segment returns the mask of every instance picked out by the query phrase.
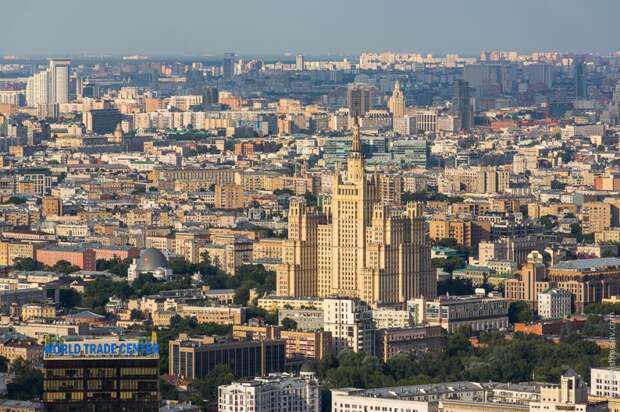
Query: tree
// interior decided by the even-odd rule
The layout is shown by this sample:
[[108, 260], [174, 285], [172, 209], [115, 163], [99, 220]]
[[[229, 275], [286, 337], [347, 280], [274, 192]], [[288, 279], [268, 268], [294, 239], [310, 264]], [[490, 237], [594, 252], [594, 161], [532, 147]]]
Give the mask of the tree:
[[550, 215], [546, 215], [539, 218], [540, 222], [544, 227], [545, 229], [549, 230], [556, 226], [556, 224], [555, 217]]
[[128, 268], [132, 262], [132, 258], [129, 258], [122, 260], [115, 256], [113, 259], [109, 260], [100, 259], [96, 261], [96, 269], [99, 271], [107, 271], [121, 277], [127, 277]]
[[65, 309], [71, 309], [77, 306], [81, 303], [81, 296], [75, 289], [69, 288], [64, 289], [60, 289], [59, 294], [59, 302], [61, 307]]
[[55, 263], [55, 264], [51, 266], [51, 270], [57, 273], [60, 273], [69, 274], [80, 270], [80, 267], [73, 265], [69, 262], [65, 260], [60, 260]]
[[192, 388], [198, 391], [204, 399], [211, 401], [217, 399], [218, 386], [230, 384], [234, 380], [234, 376], [226, 365], [220, 364], [215, 367], [204, 379], [195, 379], [192, 384]]
[[110, 297], [118, 297], [122, 299], [126, 299], [135, 294], [134, 289], [125, 281], [118, 282], [104, 277], [98, 277], [87, 285], [82, 298], [82, 304], [86, 307], [99, 313], [103, 313], [105, 304], [109, 301]]
[[139, 320], [144, 320], [144, 315], [140, 310], [136, 309], [132, 309], [130, 315], [130, 319], [132, 320], [136, 320], [141, 321]]
[[317, 198], [315, 195], [310, 192], [306, 192], [304, 195], [305, 200], [307, 205], [310, 206], [317, 206], [318, 203]]
[[22, 271], [41, 271], [47, 269], [45, 265], [38, 261], [34, 259], [30, 258], [16, 258], [13, 266], [15, 270]]
[[447, 294], [454, 295], [470, 295], [475, 292], [475, 288], [473, 287], [471, 279], [454, 278], [450, 278], [437, 283], [438, 295], [443, 295]]
[[455, 270], [465, 268], [466, 266], [466, 261], [463, 257], [459, 256], [451, 256], [447, 258], [433, 258], [432, 261], [434, 267], [442, 268], [445, 272], [451, 273]]
[[508, 315], [510, 324], [528, 322], [532, 321], [534, 316], [530, 307], [527, 302], [521, 301], [511, 302], [509, 309]]
[[39, 399], [42, 395], [43, 391], [43, 376], [41, 371], [33, 367], [31, 363], [27, 362], [20, 358], [18, 358], [13, 365], [13, 372], [15, 373], [15, 377], [12, 382], [7, 385], [8, 399], [27, 400]]
[[284, 330], [290, 331], [291, 330], [296, 330], [298, 327], [298, 325], [296, 321], [292, 319], [288, 318], [284, 318], [281, 323]]
[[160, 396], [162, 400], [179, 400], [180, 394], [177, 388], [166, 381], [160, 378]]

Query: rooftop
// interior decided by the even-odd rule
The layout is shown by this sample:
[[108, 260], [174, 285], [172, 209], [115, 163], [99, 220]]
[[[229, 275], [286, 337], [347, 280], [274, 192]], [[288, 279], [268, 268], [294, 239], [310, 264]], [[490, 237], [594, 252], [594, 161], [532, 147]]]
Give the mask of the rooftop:
[[577, 271], [594, 270], [599, 268], [612, 267], [620, 267], [620, 258], [614, 257], [604, 257], [606, 258], [583, 259], [564, 261], [560, 262], [552, 267], [552, 269], [571, 270]]

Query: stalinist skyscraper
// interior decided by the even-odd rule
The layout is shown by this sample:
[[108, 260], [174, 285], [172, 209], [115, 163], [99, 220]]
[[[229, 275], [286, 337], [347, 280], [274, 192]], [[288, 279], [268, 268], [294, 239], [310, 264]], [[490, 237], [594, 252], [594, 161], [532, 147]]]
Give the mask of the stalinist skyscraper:
[[423, 296], [432, 299], [436, 294], [436, 277], [431, 265], [430, 246], [426, 240], [421, 208], [415, 204], [409, 204], [404, 208], [397, 208], [386, 204], [382, 201], [378, 188], [378, 175], [366, 176], [359, 127], [356, 117], [353, 129], [352, 148], [347, 161], [346, 179], [337, 170], [333, 178], [332, 196], [324, 199], [321, 211], [307, 206], [303, 198], [292, 199], [289, 211], [289, 239], [284, 243], [283, 262], [278, 269], [277, 288], [278, 295], [299, 296], [336, 296], [357, 297], [372, 305], [383, 303], [396, 303]]
[[392, 114], [394, 118], [400, 118], [404, 116], [406, 112], [406, 100], [404, 95], [397, 80], [394, 85], [393, 93], [389, 100], [388, 105], [389, 110]]

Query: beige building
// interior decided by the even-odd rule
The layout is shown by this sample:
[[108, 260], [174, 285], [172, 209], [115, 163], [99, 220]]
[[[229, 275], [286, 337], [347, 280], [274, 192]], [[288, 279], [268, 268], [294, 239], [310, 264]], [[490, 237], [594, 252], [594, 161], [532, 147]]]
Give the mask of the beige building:
[[283, 247], [282, 264], [278, 269], [277, 284], [277, 294], [292, 296], [324, 296], [336, 295], [359, 298], [371, 304], [401, 302], [421, 295], [432, 297], [436, 295], [436, 280], [430, 260], [430, 246], [425, 237], [424, 223], [419, 206], [411, 204], [404, 208], [397, 208], [382, 203], [377, 176], [366, 177], [361, 150], [361, 143], [359, 127], [356, 122], [351, 152], [348, 159], [346, 180], [337, 172], [333, 178], [331, 198], [325, 199], [321, 212], [306, 205], [304, 199], [295, 199], [290, 203], [288, 228], [289, 236]]
[[432, 240], [439, 240], [449, 238], [455, 239], [457, 244], [468, 247], [472, 247], [482, 242], [490, 239], [491, 224], [487, 222], [461, 219], [444, 217], [433, 218], [429, 223], [429, 238]]
[[25, 304], [20, 307], [21, 311], [21, 318], [24, 322], [32, 319], [49, 318], [55, 318], [57, 314], [56, 308], [54, 305], [42, 304], [37, 304], [34, 303], [30, 304]]
[[609, 229], [612, 225], [617, 224], [617, 207], [609, 203], [601, 202], [588, 202], [583, 205], [580, 212], [580, 215], [584, 233], [591, 233], [600, 232]]
[[243, 208], [244, 204], [244, 190], [242, 186], [233, 184], [227, 184], [223, 185], [215, 185], [215, 207], [221, 209], [238, 209]]
[[398, 81], [396, 81], [394, 85], [393, 91], [388, 103], [388, 108], [390, 112], [394, 118], [400, 118], [404, 116], [406, 112], [406, 102], [405, 97], [401, 89]]
[[8, 360], [12, 363], [21, 358], [26, 361], [33, 361], [40, 360], [42, 356], [42, 347], [35, 343], [28, 341], [9, 340], [9, 341], [0, 343], [0, 355]]

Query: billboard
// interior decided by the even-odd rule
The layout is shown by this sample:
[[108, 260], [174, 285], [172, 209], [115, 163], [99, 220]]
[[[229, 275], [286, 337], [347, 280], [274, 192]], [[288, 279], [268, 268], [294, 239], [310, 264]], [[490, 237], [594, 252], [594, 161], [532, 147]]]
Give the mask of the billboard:
[[159, 353], [159, 345], [145, 340], [123, 341], [125, 340], [110, 340], [98, 339], [96, 340], [74, 341], [58, 341], [46, 343], [43, 347], [43, 352], [44, 358], [59, 357], [157, 357]]

